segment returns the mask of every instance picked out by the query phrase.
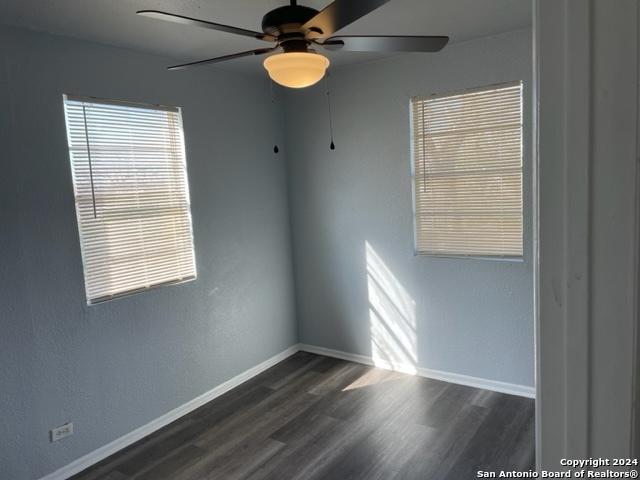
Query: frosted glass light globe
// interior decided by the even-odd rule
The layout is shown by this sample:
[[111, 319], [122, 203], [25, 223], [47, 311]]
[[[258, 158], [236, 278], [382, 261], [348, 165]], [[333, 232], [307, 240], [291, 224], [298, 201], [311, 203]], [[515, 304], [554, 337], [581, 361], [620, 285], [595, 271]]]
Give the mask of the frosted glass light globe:
[[328, 59], [322, 55], [316, 53], [304, 52], [288, 52], [269, 56], [264, 60], [263, 65], [272, 80], [283, 86], [291, 88], [304, 88], [315, 84], [323, 78], [330, 63]]

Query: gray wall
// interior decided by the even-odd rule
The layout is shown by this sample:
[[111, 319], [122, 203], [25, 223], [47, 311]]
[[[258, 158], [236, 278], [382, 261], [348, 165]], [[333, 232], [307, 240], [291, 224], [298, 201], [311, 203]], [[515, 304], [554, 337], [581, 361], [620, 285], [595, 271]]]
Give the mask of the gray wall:
[[[0, 340], [0, 478], [15, 480], [38, 478], [135, 429], [296, 343], [284, 156], [274, 156], [270, 151], [281, 124], [264, 120], [273, 117], [265, 78], [245, 77], [214, 69], [168, 73], [163, 68], [172, 61], [74, 40], [0, 27]], [[198, 280], [91, 307], [86, 305], [61, 94], [68, 93], [182, 106], [186, 141], [198, 275]], [[76, 434], [52, 445], [48, 439], [48, 429], [73, 420]]]
[[[415, 318], [414, 332], [400, 324], [419, 366], [526, 385], [533, 384], [530, 158], [525, 156], [525, 259], [523, 263], [414, 257], [409, 168], [409, 96], [519, 79], [525, 80], [526, 99], [530, 82], [530, 32], [521, 32], [450, 46], [439, 55], [413, 55], [339, 69], [332, 74], [334, 121], [338, 150], [330, 153], [323, 88], [286, 93], [286, 124], [274, 116], [265, 79], [210, 69], [167, 74], [163, 69], [171, 60], [8, 27], [0, 27], [0, 254], [0, 453], [0, 478], [36, 479], [139, 427], [297, 342], [296, 329], [302, 342], [368, 355], [371, 351], [370, 294], [376, 280], [400, 307], [397, 321]], [[61, 94], [66, 93], [183, 106], [198, 276], [196, 281], [90, 307], [86, 306]], [[73, 420], [76, 434], [62, 442], [49, 443], [49, 429]], [[366, 241], [370, 244], [369, 258], [378, 277], [368, 283]], [[290, 234], [294, 239], [296, 296], [294, 300]], [[284, 146], [280, 156], [270, 153], [274, 139]], [[289, 213], [285, 156], [289, 159]], [[297, 301], [299, 323], [293, 316]]]
[[[529, 386], [533, 385], [534, 364], [530, 125], [531, 109], [531, 32], [526, 30], [449, 46], [438, 55], [414, 54], [338, 69], [331, 74], [333, 119], [337, 150], [330, 152], [326, 99], [323, 86], [287, 94], [288, 157], [290, 164], [290, 197], [295, 254], [294, 258], [300, 342], [366, 355], [381, 354], [384, 361], [411, 363], [422, 367]], [[409, 97], [449, 91], [520, 79], [525, 83], [525, 166], [524, 185], [525, 227], [524, 262], [418, 257], [413, 256], [412, 189], [410, 175]], [[382, 278], [368, 279], [365, 241], [370, 245], [369, 262]], [[401, 334], [394, 336], [384, 332], [385, 322]], [[390, 318], [371, 321], [371, 304], [375, 303], [375, 316]]]

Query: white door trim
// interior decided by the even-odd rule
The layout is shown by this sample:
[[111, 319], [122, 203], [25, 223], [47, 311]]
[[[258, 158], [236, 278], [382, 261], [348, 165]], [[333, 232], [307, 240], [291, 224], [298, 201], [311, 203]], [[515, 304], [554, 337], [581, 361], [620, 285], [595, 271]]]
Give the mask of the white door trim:
[[536, 280], [535, 307], [536, 341], [536, 437], [538, 469], [558, 470], [560, 458], [630, 457], [632, 448], [633, 394], [638, 387], [634, 378], [634, 363], [636, 359], [638, 272], [637, 196], [638, 114], [638, 56], [639, 6], [635, 0], [534, 0], [534, 90], [537, 94], [534, 178]]

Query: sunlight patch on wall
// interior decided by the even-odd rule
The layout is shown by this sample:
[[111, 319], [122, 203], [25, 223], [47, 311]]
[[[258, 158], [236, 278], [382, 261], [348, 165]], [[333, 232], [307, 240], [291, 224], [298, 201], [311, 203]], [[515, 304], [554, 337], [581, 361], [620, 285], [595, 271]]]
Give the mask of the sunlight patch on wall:
[[375, 365], [381, 367], [412, 374], [416, 374], [417, 356], [416, 317], [416, 306], [415, 302], [368, 242], [365, 241], [371, 346], [372, 357]]

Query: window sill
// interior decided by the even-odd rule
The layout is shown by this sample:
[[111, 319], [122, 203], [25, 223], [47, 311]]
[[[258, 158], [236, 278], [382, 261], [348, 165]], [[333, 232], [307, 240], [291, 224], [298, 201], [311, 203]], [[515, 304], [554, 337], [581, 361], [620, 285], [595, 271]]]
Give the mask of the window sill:
[[455, 259], [465, 259], [489, 261], [494, 261], [508, 263], [525, 263], [524, 256], [499, 256], [473, 255], [429, 253], [423, 253], [415, 251], [413, 255], [416, 257], [432, 258]]

